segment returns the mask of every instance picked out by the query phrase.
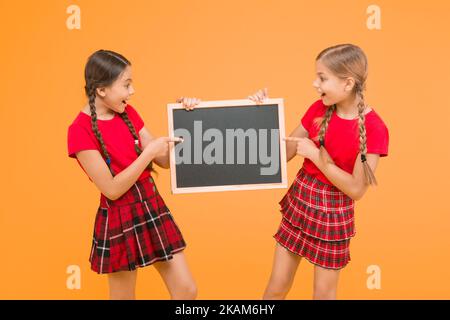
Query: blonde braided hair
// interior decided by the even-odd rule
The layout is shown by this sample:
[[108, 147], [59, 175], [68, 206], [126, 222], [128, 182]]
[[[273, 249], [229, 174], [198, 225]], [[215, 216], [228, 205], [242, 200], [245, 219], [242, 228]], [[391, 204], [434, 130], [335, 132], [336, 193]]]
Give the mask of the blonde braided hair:
[[[353, 92], [360, 98], [357, 106], [358, 110], [358, 120], [359, 148], [364, 171], [366, 184], [372, 185], [376, 185], [377, 182], [372, 170], [367, 162], [367, 140], [365, 122], [365, 107], [364, 92], [366, 85], [368, 66], [367, 59], [363, 51], [357, 46], [350, 44], [341, 44], [324, 49], [317, 57], [316, 61], [320, 60], [337, 76], [343, 79], [349, 77], [353, 77], [355, 81]], [[331, 158], [325, 148], [325, 136], [331, 116], [336, 109], [336, 104], [328, 107], [323, 117], [315, 120], [315, 124], [319, 126], [318, 138], [320, 146], [320, 156], [322, 160], [333, 163]]]

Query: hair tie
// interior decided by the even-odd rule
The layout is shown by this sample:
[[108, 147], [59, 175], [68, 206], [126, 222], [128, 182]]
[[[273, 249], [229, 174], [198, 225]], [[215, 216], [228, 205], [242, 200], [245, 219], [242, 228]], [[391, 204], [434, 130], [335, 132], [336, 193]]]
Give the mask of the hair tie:
[[107, 165], [109, 166], [111, 162], [110, 158], [107, 158], [106, 161]]
[[366, 156], [365, 154], [361, 154], [361, 160], [364, 164], [365, 161], [367, 161]]
[[324, 147], [325, 146], [324, 141], [324, 139], [322, 138], [320, 138], [319, 141], [320, 146]]
[[139, 140], [134, 140], [135, 144], [138, 145], [139, 144]]

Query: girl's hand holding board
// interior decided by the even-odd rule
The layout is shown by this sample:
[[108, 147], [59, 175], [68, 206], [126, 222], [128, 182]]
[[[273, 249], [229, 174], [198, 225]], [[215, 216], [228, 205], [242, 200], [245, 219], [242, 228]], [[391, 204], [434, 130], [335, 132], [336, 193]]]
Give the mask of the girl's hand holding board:
[[[169, 146], [175, 146], [171, 143], [179, 142], [183, 142], [183, 139], [178, 137], [161, 137], [159, 138], [154, 138], [148, 142], [145, 146], [144, 151], [150, 153], [151, 159], [156, 161], [158, 165], [164, 168], [168, 168], [169, 164]], [[201, 100], [197, 98], [181, 97], [175, 100], [178, 103], [182, 103], [184, 108], [188, 111], [193, 110], [195, 106], [199, 104]]]
[[[176, 98], [176, 103], [182, 103], [183, 107], [188, 111], [192, 111], [201, 101], [200, 99], [193, 97], [181, 97], [177, 99]], [[248, 100], [249, 99], [253, 101], [258, 105], [262, 104], [267, 98], [268, 100], [268, 92], [267, 88], [263, 88], [265, 89], [258, 90], [255, 94], [248, 96]]]
[[264, 100], [268, 99], [268, 90], [269, 89], [265, 88], [257, 91], [255, 94], [248, 96], [248, 100], [249, 99], [253, 101], [258, 105], [263, 104], [264, 102]]
[[195, 98], [185, 97], [181, 97], [176, 100], [177, 103], [182, 103], [184, 108], [188, 111], [190, 111], [194, 109], [194, 107], [198, 105], [201, 101], [200, 99], [193, 97]]
[[[313, 158], [314, 156], [318, 155], [319, 151], [314, 142], [307, 137], [307, 133], [301, 125], [292, 132], [290, 137], [283, 138], [284, 141], [288, 142], [286, 145], [288, 158], [287, 156], [288, 162], [296, 154], [309, 159]], [[264, 88], [257, 91], [255, 94], [248, 96], [249, 99], [253, 101], [258, 105], [263, 104], [265, 100], [269, 98], [268, 95], [268, 89]], [[328, 163], [334, 163], [330, 157], [328, 157]]]

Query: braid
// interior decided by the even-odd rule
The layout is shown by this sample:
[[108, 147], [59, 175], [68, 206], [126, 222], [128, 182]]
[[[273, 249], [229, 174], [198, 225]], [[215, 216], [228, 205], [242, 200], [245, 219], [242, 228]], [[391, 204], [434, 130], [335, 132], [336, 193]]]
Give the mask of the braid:
[[358, 117], [359, 131], [359, 135], [360, 149], [361, 155], [366, 155], [367, 151], [367, 141], [366, 136], [365, 119], [364, 108], [365, 110], [365, 105], [363, 93], [359, 93], [359, 94], [361, 98], [359, 102], [357, 107], [358, 109]]
[[359, 135], [359, 145], [361, 156], [361, 160], [363, 164], [364, 172], [367, 185], [373, 185], [371, 184], [377, 185], [377, 182], [373, 172], [367, 162], [366, 156], [367, 152], [367, 142], [366, 135], [365, 120], [365, 116], [364, 112], [365, 110], [365, 106], [364, 95], [361, 89], [357, 89], [357, 93], [360, 97], [360, 100], [358, 104], [358, 113]]
[[324, 145], [324, 139], [327, 128], [333, 112], [336, 108], [336, 105], [331, 105], [333, 106], [328, 107], [324, 116], [321, 121], [320, 128], [318, 135], [319, 141], [322, 144], [320, 145]]
[[[139, 145], [139, 138], [134, 127], [129, 118], [127, 113], [126, 112], [122, 112], [124, 113], [119, 114], [128, 127], [130, 131], [134, 138], [135, 143], [134, 144], [135, 150], [138, 156], [142, 153], [142, 150]], [[146, 169], [152, 172], [154, 171], [152, 164], [152, 162], [150, 162]]]
[[[125, 57], [118, 53], [108, 50], [98, 50], [90, 56], [86, 64], [84, 74], [86, 84], [84, 89], [89, 101], [91, 117], [91, 122], [92, 130], [98, 140], [101, 147], [101, 152], [106, 161], [107, 165], [113, 176], [115, 175], [111, 167], [111, 158], [108, 152], [101, 133], [98, 127], [98, 123], [95, 103], [96, 97], [96, 89], [98, 88], [111, 86], [127, 68], [131, 66], [131, 64]], [[119, 114], [128, 127], [135, 141], [135, 150], [138, 156], [143, 152], [139, 146], [139, 137], [126, 112]], [[152, 168], [152, 162], [150, 162], [147, 167], [150, 171], [154, 171]]]
[[111, 173], [114, 177], [114, 172], [111, 167], [111, 161], [110, 156], [107, 150], [102, 137], [101, 133], [98, 128], [97, 119], [96, 109], [95, 104], [95, 98], [96, 96], [95, 91], [95, 87], [93, 86], [89, 86], [91, 87], [86, 87], [87, 94], [88, 94], [90, 110], [91, 114], [91, 121], [92, 129], [99, 142], [101, 146], [102, 151], [106, 159], [106, 162]]
[[[367, 162], [367, 138], [365, 122], [365, 107], [364, 94], [368, 72], [368, 63], [366, 55], [360, 47], [352, 44], [341, 44], [327, 48], [320, 52], [316, 59], [322, 63], [337, 77], [342, 79], [353, 78], [355, 82], [352, 91], [352, 99], [355, 95], [359, 100], [357, 105], [358, 117], [359, 152], [363, 166], [366, 184], [377, 184], [374, 174]], [[320, 127], [318, 137], [320, 144], [320, 154], [322, 161], [326, 163], [326, 152], [324, 140], [325, 135], [332, 112], [337, 108], [335, 104], [333, 109], [329, 107], [323, 119], [319, 119], [316, 125]]]
[[327, 162], [334, 163], [331, 157], [325, 148], [325, 137], [326, 131], [328, 127], [329, 122], [333, 113], [336, 109], [336, 105], [335, 104], [333, 105], [328, 107], [324, 116], [321, 122], [319, 131], [318, 136], [320, 146], [319, 150], [319, 154], [321, 158], [324, 162]]

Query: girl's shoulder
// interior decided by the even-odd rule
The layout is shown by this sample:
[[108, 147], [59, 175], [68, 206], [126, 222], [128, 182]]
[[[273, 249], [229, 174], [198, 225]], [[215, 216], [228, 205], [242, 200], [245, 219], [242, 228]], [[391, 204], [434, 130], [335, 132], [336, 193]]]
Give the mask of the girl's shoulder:
[[80, 110], [77, 115], [74, 119], [70, 125], [70, 127], [73, 126], [80, 126], [84, 127], [89, 126], [90, 122], [90, 115], [85, 113], [84, 110]]
[[69, 142], [71, 141], [91, 139], [94, 135], [92, 130], [91, 119], [90, 115], [85, 113], [83, 110], [80, 110], [76, 116], [70, 124], [68, 128], [68, 136]]
[[366, 130], [388, 130], [387, 126], [382, 118], [375, 109], [374, 107], [371, 107], [371, 111], [366, 115], [365, 120]]

